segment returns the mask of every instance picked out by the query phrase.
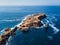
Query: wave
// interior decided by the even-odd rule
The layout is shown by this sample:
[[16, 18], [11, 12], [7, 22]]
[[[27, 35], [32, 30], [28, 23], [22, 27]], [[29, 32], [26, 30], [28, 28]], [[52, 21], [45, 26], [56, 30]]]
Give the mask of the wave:
[[[15, 28], [16, 26], [19, 27], [28, 16], [29, 16], [31, 15], [27, 15], [27, 17], [26, 15], [24, 19], [22, 19], [21, 23], [18, 24], [11, 28], [11, 30]], [[11, 39], [11, 35], [8, 40], [10, 41]], [[5, 44], [8, 45], [8, 42]]]
[[[45, 20], [48, 22], [50, 27], [53, 28], [54, 33], [53, 34], [57, 34], [59, 32], [59, 29], [58, 28], [54, 26], [54, 23], [52, 22], [52, 20], [50, 21], [48, 19]], [[23, 23], [23, 21], [27, 19], [27, 17], [31, 16], [31, 15], [28, 15], [24, 17], [24, 19], [22, 19], [22, 21], [21, 21], [22, 22], [14, 26], [14, 27], [11, 28], [11, 30], [14, 29], [17, 26], [18, 27]], [[15, 19], [15, 20], [0, 20], [0, 21], [12, 22], [12, 21], [20, 21], [21, 19]], [[48, 35], [48, 37], [51, 40], [53, 39], [53, 36], [50, 36]], [[0, 31], [1, 33], [5, 31], [3, 30]], [[45, 26], [44, 22], [42, 21], [43, 24], [44, 24], [44, 26]], [[56, 19], [55, 16], [54, 19]], [[52, 24], [50, 22], [52, 22]], [[11, 40], [10, 38], [9, 40]], [[33, 14], [32, 14], [33, 15]], [[49, 19], [50, 19], [50, 18]]]
[[9, 19], [11, 20], [7, 19], [2, 19], [4, 20], [0, 20], [2, 22], [9, 22], [20, 21], [22, 19], [11, 19], [13, 20]]
[[7, 43], [5, 44], [8, 45], [9, 43], [10, 40], [11, 42], [12, 37], [10, 36]]
[[27, 19], [27, 17], [31, 16], [29, 15], [28, 15], [23, 18], [25, 19], [22, 19], [21, 23], [20, 23], [15, 26], [19, 27], [23, 22], [23, 21]]
[[0, 34], [1, 36], [4, 31], [4, 29], [0, 31]]
[[[59, 31], [59, 29], [58, 28], [53, 25], [55, 24], [49, 24], [50, 27], [54, 29], [53, 32], [54, 30], [54, 34], [58, 33]], [[46, 21], [49, 23], [49, 21], [47, 19]]]
[[48, 36], [48, 37], [51, 41], [53, 38], [53, 36]]
[[56, 21], [58, 21], [58, 19], [54, 16], [47, 15], [47, 16], [46, 20], [45, 18], [46, 22], [48, 22], [50, 27], [54, 30], [53, 31], [52, 35], [48, 35], [48, 37], [51, 41], [53, 39], [54, 35], [58, 33], [60, 30], [55, 26], [54, 26]]
[[[53, 19], [58, 20], [54, 17], [56, 16], [53, 16], [52, 19], [49, 18], [51, 21], [50, 21], [46, 19], [46, 20], [49, 24], [50, 27], [53, 28], [54, 33], [52, 34], [56, 34], [60, 31], [59, 30], [58, 28], [53, 25], [56, 25], [52, 22]], [[16, 26], [18, 27], [22, 24], [24, 20], [26, 20], [27, 17], [32, 16], [30, 15], [28, 15], [24, 17], [24, 19], [22, 19], [21, 23], [17, 24]], [[44, 25], [45, 26], [44, 22], [42, 21], [41, 21]], [[33, 15], [35, 14], [31, 14]], [[49, 23], [51, 22], [51, 24]], [[13, 29], [12, 27], [11, 29]]]
[[48, 15], [47, 20], [49, 20], [49, 23], [54, 24], [54, 22], [58, 21], [58, 19], [54, 16], [49, 16]]
[[[29, 15], [28, 15], [23, 18], [25, 19], [21, 19], [9, 20], [0, 20], [0, 21], [4, 21], [9, 22], [18, 21], [22, 20], [20, 23], [11, 28], [11, 30], [15, 28], [16, 26], [19, 27], [28, 16], [31, 16]], [[5, 30], [4, 29], [0, 31], [0, 36]]]
[[16, 26], [19, 27], [23, 22], [23, 21], [27, 19], [27, 17], [31, 16], [32, 15], [27, 15], [26, 17], [25, 15], [23, 19], [21, 19], [22, 21], [10, 29], [13, 30]]
[[58, 33], [59, 31], [59, 29], [53, 25], [52, 24], [48, 24], [54, 29], [54, 34]]
[[[50, 27], [53, 28], [53, 32], [54, 30], [53, 35], [54, 35], [58, 33], [59, 31], [59, 29], [58, 28], [53, 25], [55, 24], [50, 24], [50, 21], [46, 19], [46, 20], [49, 24]], [[48, 37], [51, 41], [53, 38], [53, 36], [49, 36], [48, 34]]]

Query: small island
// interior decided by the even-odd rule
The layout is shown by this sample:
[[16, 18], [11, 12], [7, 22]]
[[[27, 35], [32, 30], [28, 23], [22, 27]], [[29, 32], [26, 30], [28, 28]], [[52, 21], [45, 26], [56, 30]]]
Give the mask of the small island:
[[[8, 41], [9, 37], [15, 35], [15, 33], [17, 30], [24, 31], [28, 31], [28, 29], [33, 28], [39, 28], [44, 25], [43, 24], [41, 21], [45, 18], [48, 17], [44, 14], [35, 14], [30, 16], [29, 16], [24, 20], [23, 20], [22, 24], [19, 24], [19, 26], [14, 26], [14, 28], [13, 29], [7, 28], [3, 29], [6, 31], [2, 32], [4, 33], [0, 35], [0, 45], [5, 45]], [[46, 27], [48, 27], [48, 24], [46, 24]]]
[[41, 21], [45, 18], [48, 17], [44, 14], [35, 14], [30, 16], [29, 16], [24, 20], [22, 24], [18, 26], [19, 30], [24, 31], [26, 31], [30, 28], [39, 28], [44, 25], [42, 23]]

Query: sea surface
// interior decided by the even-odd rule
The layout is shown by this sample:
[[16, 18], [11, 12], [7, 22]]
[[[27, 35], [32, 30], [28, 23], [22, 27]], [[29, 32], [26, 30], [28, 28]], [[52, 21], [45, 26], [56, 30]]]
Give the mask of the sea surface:
[[11, 28], [12, 28], [16, 25], [20, 23], [21, 23], [21, 21], [29, 15], [38, 14], [38, 13], [42, 13], [47, 15], [47, 18], [43, 20], [44, 25], [47, 21], [49, 24], [49, 26], [47, 30], [46, 31], [44, 27], [39, 29], [35, 29], [33, 28], [28, 30], [30, 31], [26, 32], [22, 32], [18, 30], [17, 32], [16, 30], [16, 35], [12, 36], [9, 40], [6, 45], [60, 45], [60, 6], [0, 6], [0, 33], [3, 33], [3, 29], [8, 27]]

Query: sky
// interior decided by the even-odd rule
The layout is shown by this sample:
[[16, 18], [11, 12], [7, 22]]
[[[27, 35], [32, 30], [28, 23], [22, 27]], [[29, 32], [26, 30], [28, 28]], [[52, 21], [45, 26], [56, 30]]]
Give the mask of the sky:
[[0, 0], [0, 6], [27, 6], [40, 5], [60, 5], [60, 0]]

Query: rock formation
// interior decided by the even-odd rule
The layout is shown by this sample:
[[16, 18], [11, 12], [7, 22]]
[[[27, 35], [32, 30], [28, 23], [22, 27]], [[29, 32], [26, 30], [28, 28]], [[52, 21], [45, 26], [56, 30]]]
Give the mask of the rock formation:
[[14, 35], [16, 30], [17, 30], [17, 27], [15, 27], [15, 28], [11, 30], [10, 28], [6, 28], [5, 31], [5, 33], [4, 31], [2, 35], [0, 35], [0, 45], [5, 45], [8, 41], [9, 37]]
[[46, 18], [46, 15], [44, 14], [34, 14], [34, 15], [27, 17], [26, 20], [24, 20], [22, 24], [18, 27], [21, 31], [26, 31], [30, 28], [39, 28], [43, 25], [41, 21], [42, 21], [42, 19]]
[[[27, 17], [26, 20], [24, 20], [22, 24], [18, 26], [16, 26], [16, 27], [12, 29], [8, 28], [4, 29], [5, 30], [1, 36], [0, 34], [0, 45], [5, 45], [8, 41], [9, 37], [14, 35], [16, 31], [17, 29], [18, 31], [18, 29], [22, 31], [26, 31], [30, 28], [41, 28], [39, 27], [43, 26], [42, 21], [41, 23], [42, 19], [46, 18], [46, 15], [44, 14], [34, 14], [34, 15]], [[47, 23], [46, 26], [47, 28]]]

